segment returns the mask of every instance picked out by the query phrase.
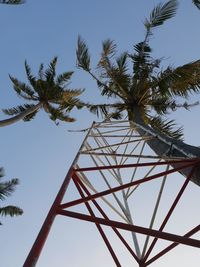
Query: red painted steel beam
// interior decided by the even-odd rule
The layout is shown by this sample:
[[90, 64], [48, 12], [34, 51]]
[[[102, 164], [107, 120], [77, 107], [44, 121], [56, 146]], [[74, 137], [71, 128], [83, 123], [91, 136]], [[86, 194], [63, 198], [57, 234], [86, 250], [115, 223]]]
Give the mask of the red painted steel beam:
[[68, 186], [72, 175], [73, 170], [71, 167], [70, 169], [64, 180], [64, 181], [54, 201], [45, 220], [37, 237], [25, 261], [23, 267], [35, 267], [45, 243], [49, 233], [54, 220], [56, 215], [57, 215], [57, 209], [61, 202]]
[[94, 124], [94, 121], [90, 129], [86, 135], [80, 148], [74, 159], [64, 180], [56, 197], [51, 207], [45, 220], [37, 237], [27, 257], [23, 266], [24, 267], [35, 267], [36, 265], [44, 245], [49, 233], [54, 220], [56, 215], [57, 215], [57, 209], [61, 202], [65, 194], [72, 176], [73, 170], [74, 172], [73, 166], [75, 166], [81, 151], [90, 132], [90, 131]]
[[[100, 224], [99, 223], [95, 223], [97, 228], [105, 243], [115, 263], [117, 267], [121, 267], [121, 265], [111, 245], [107, 237]], [[84, 194], [80, 186], [76, 180], [74, 180], [74, 183], [81, 197], [84, 197]], [[96, 218], [96, 217], [89, 203], [86, 202], [85, 204], [87, 209], [88, 209], [89, 212], [91, 217]]]
[[[116, 228], [112, 227], [113, 231], [114, 231], [121, 241], [125, 246], [130, 253], [139, 264], [139, 260], [136, 254], [135, 253], [123, 237], [120, 233]], [[94, 200], [92, 200], [93, 203], [101, 214], [105, 219], [109, 220], [108, 216], [105, 213], [98, 203]], [[73, 179], [77, 181], [82, 188], [86, 193], [88, 196], [91, 195], [89, 191], [88, 191], [86, 187], [81, 180], [80, 180], [78, 176], [76, 176], [76, 180], [74, 177]]]
[[96, 217], [95, 218], [88, 215], [70, 211], [58, 209], [58, 214], [65, 216], [82, 220], [105, 225], [118, 228], [125, 230], [142, 234], [151, 236], [170, 241], [190, 246], [200, 248], [200, 240], [184, 237], [177, 235], [165, 232], [163, 232], [147, 228], [134, 225], [127, 224], [120, 222], [111, 220], [107, 220], [102, 218]]
[[[194, 162], [191, 162], [182, 166], [177, 167], [167, 171], [164, 171], [154, 175], [141, 179], [119, 186], [103, 191], [81, 199], [79, 199], [60, 205], [60, 208], [64, 209], [65, 208], [71, 207], [79, 204], [84, 203], [93, 199], [94, 199], [110, 194], [130, 187], [136, 185], [141, 184], [166, 175], [182, 170], [182, 169], [194, 166]], [[72, 176], [77, 177], [76, 173], [75, 172]]]
[[[168, 252], [180, 244], [177, 243], [174, 243], [170, 245], [161, 251], [156, 255], [149, 260], [145, 263], [147, 267], [149, 265], [158, 259], [162, 256], [166, 254]], [[198, 232], [199, 230], [200, 232], [200, 225], [198, 225], [198, 226], [194, 228], [186, 234], [185, 233], [184, 237], [189, 237]]]
[[114, 169], [128, 168], [135, 167], [141, 167], [154, 166], [154, 165], [158, 166], [167, 165], [180, 164], [184, 164], [189, 162], [193, 162], [193, 164], [197, 164], [195, 163], [200, 162], [200, 160], [196, 158], [192, 159], [176, 160], [167, 160], [164, 162], [156, 162], [138, 163], [129, 164], [119, 165], [105, 166], [91, 167], [81, 168], [77, 168], [74, 170], [78, 172], [91, 171], [101, 170]]

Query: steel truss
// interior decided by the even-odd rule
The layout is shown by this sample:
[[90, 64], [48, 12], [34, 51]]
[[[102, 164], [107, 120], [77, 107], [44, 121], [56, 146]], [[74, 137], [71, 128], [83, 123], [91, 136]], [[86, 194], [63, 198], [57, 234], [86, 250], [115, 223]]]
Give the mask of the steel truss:
[[[24, 267], [31, 267], [36, 266], [37, 261], [56, 215], [60, 215], [94, 223], [113, 259], [116, 266], [118, 267], [122, 266], [120, 260], [109, 236], [106, 232], [104, 226], [110, 227], [125, 247], [132, 257], [137, 266], [141, 267], [145, 267], [153, 263], [180, 244], [200, 248], [200, 241], [191, 237], [200, 231], [200, 225], [194, 226], [190, 231], [186, 231], [181, 235], [164, 230], [168, 225], [177, 205], [184, 194], [189, 185], [190, 178], [196, 166], [200, 163], [200, 159], [194, 158], [173, 158], [169, 156], [170, 151], [166, 151], [165, 155], [159, 157], [153, 153], [147, 144], [148, 140], [156, 137], [148, 133], [143, 136], [137, 135], [137, 128], [130, 127], [129, 121], [112, 122], [94, 123], [88, 131], [81, 147], [71, 167], [68, 172], [34, 244], [23, 266]], [[62, 202], [69, 184], [73, 182], [81, 198]], [[78, 212], [71, 210], [78, 205], [83, 206], [87, 209], [87, 213]], [[187, 167], [190, 172], [187, 178], [182, 177], [179, 172]], [[126, 236], [122, 230], [130, 232], [131, 239]], [[163, 248], [163, 243], [160, 249], [160, 242], [166, 242], [167, 245]], [[176, 166], [172, 169], [171, 165]]]

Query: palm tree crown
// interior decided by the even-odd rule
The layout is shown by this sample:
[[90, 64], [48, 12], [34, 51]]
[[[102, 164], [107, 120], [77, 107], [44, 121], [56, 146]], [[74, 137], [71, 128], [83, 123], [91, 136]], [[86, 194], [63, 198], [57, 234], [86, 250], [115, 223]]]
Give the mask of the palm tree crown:
[[[32, 120], [41, 107], [47, 112], [51, 120], [55, 121], [58, 120], [68, 122], [73, 122], [74, 118], [70, 117], [69, 113], [74, 106], [81, 107], [81, 102], [77, 97], [84, 91], [81, 89], [68, 89], [67, 87], [73, 73], [72, 71], [66, 72], [56, 76], [56, 68], [57, 58], [55, 57], [50, 63], [48, 68], [45, 71], [43, 64], [40, 65], [37, 78], [32, 74], [29, 65], [25, 61], [25, 68], [29, 84], [20, 81], [12, 76], [10, 78], [13, 84], [13, 87], [19, 97], [32, 102], [31, 104], [27, 103], [13, 108], [5, 109], [3, 111], [6, 115], [14, 116], [13, 119], [17, 118], [17, 120], [22, 119], [26, 121]], [[11, 121], [11, 123], [15, 122], [12, 118], [4, 121]], [[0, 125], [5, 126], [1, 120]]]
[[[177, 1], [172, 0], [163, 5], [160, 4], [153, 9], [149, 19], [146, 19], [144, 24], [146, 29], [146, 34], [144, 40], [135, 45], [133, 53], [123, 52], [120, 56], [116, 56], [117, 47], [114, 41], [110, 40], [103, 41], [101, 57], [97, 66], [100, 75], [95, 75], [90, 68], [90, 56], [85, 42], [79, 37], [78, 41], [77, 56], [78, 67], [88, 72], [97, 82], [102, 94], [111, 97], [118, 98], [117, 102], [110, 105], [90, 105], [91, 111], [97, 112], [100, 110], [105, 115], [117, 119], [121, 118], [123, 110], [127, 111], [134, 121], [134, 117], [139, 114], [145, 124], [148, 124], [171, 137], [179, 139], [182, 135], [182, 129], [173, 130], [174, 122], [166, 120], [164, 116], [170, 111], [172, 111], [181, 106], [187, 108], [191, 107], [186, 102], [182, 105], [178, 104], [176, 98], [180, 97], [187, 98], [191, 92], [197, 93], [200, 89], [200, 60], [195, 61], [176, 68], [170, 66], [163, 70], [160, 66], [162, 59], [155, 59], [151, 57], [152, 50], [149, 44], [149, 38], [152, 34], [152, 28], [162, 25], [164, 21], [174, 16], [177, 6]], [[109, 115], [109, 113], [112, 107], [112, 111]]]
[[[78, 67], [86, 71], [95, 79], [102, 94], [118, 100], [111, 104], [89, 105], [91, 111], [97, 113], [101, 112], [106, 118], [111, 118], [120, 119], [124, 114], [124, 110], [128, 115], [131, 127], [133, 125], [137, 126], [137, 131], [142, 135], [149, 133], [153, 134], [155, 139], [147, 141], [148, 145], [153, 149], [155, 153], [161, 157], [170, 151], [170, 156], [175, 157], [200, 157], [200, 149], [182, 142], [182, 128], [174, 129], [175, 124], [173, 120], [166, 120], [166, 114], [170, 111], [174, 111], [176, 108], [181, 106], [187, 109], [191, 106], [199, 103], [189, 104], [186, 102], [181, 105], [177, 103], [177, 98], [182, 98], [187, 99], [191, 93], [198, 93], [200, 90], [200, 60], [195, 61], [176, 68], [169, 66], [166, 68], [161, 68], [161, 59], [154, 59], [151, 55], [152, 50], [149, 44], [150, 37], [152, 36], [154, 28], [161, 25], [167, 20], [175, 15], [178, 4], [177, 0], [171, 0], [166, 3], [157, 5], [150, 14], [150, 18], [145, 20], [145, 25], [146, 33], [143, 41], [136, 44], [133, 53], [124, 52], [120, 56], [116, 56], [116, 45], [113, 41], [109, 40], [104, 41], [101, 56], [97, 66], [98, 76], [93, 72], [90, 65], [90, 57], [88, 48], [84, 41], [79, 37], [77, 51], [77, 63]], [[200, 186], [200, 168], [199, 166], [191, 178], [193, 182]], [[187, 169], [181, 173], [187, 177], [189, 170]]]

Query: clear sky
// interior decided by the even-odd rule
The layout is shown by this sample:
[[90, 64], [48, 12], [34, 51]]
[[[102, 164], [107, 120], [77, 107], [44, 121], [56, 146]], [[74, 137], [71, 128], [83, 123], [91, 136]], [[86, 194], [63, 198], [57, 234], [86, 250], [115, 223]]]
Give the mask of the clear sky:
[[[24, 61], [27, 60], [33, 71], [37, 71], [38, 67], [41, 62], [47, 65], [54, 56], [58, 56], [58, 73], [70, 70], [77, 71], [72, 78], [71, 88], [87, 88], [83, 98], [94, 102], [99, 97], [95, 83], [84, 73], [76, 68], [75, 52], [77, 39], [79, 33], [87, 42], [92, 55], [94, 66], [97, 62], [103, 40], [108, 38], [113, 39], [117, 42], [119, 51], [132, 51], [133, 44], [143, 40], [144, 32], [143, 20], [159, 1], [155, 0], [94, 0], [61, 0], [57, 1], [47, 0], [27, 0], [27, 3], [21, 6], [0, 6], [0, 31], [1, 35], [0, 50], [0, 108], [6, 108], [23, 103], [15, 94], [8, 76], [9, 73], [21, 80], [25, 80]], [[69, 129], [80, 129], [88, 127], [97, 118], [85, 111], [76, 111], [72, 114], [77, 118], [77, 122], [73, 124], [66, 124], [54, 125], [43, 112], [40, 112], [32, 122], [20, 122], [9, 127], [1, 128], [1, 137], [0, 141], [1, 153], [0, 165], [5, 168], [7, 179], [16, 177], [20, 179], [20, 184], [8, 203], [13, 203], [23, 208], [25, 215], [11, 219], [7, 218], [2, 220], [0, 254], [0, 267], [21, 267], [30, 249], [68, 169], [84, 137], [82, 133], [69, 133]], [[39, 262], [38, 267], [87, 267], [114, 266], [112, 261], [97, 234], [91, 229], [89, 224], [61, 218], [55, 221], [53, 228]], [[164, 57], [164, 64], [169, 64], [177, 66], [200, 58], [200, 11], [192, 5], [191, 0], [181, 0], [177, 15], [163, 26], [156, 29], [151, 43], [156, 57]], [[185, 128], [185, 142], [199, 146], [199, 106], [194, 108], [189, 112], [182, 109], [170, 116]], [[165, 267], [179, 265], [182, 258], [181, 266], [185, 267], [189, 265], [195, 267], [199, 264], [197, 260], [199, 251], [183, 246], [151, 266]], [[199, 203], [199, 189], [193, 186], [194, 199]], [[183, 210], [183, 220], [187, 220], [187, 210]], [[127, 261], [126, 266], [138, 266]], [[191, 101], [200, 100], [198, 96], [194, 96]], [[0, 119], [5, 118], [1, 112]], [[200, 217], [197, 211], [196, 216]]]

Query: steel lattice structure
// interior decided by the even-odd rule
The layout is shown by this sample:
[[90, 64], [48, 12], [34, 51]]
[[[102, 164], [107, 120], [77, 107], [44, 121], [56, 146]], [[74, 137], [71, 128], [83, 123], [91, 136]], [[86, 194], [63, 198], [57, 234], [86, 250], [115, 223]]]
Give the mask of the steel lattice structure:
[[[178, 245], [185, 245], [200, 248], [200, 240], [191, 237], [200, 231], [200, 224], [195, 225], [192, 229], [181, 234], [172, 233], [165, 230], [172, 216], [176, 210], [178, 203], [184, 194], [189, 185], [190, 178], [196, 166], [200, 163], [200, 159], [196, 158], [174, 158], [170, 157], [170, 151], [166, 151], [165, 155], [159, 157], [153, 153], [147, 144], [148, 139], [157, 138], [149, 133], [147, 133], [143, 136], [137, 135], [137, 127], [130, 127], [129, 122], [125, 121], [113, 122], [110, 121], [99, 123], [94, 122], [88, 131], [80, 149], [71, 167], [68, 172], [35, 242], [23, 266], [24, 267], [31, 267], [36, 266], [37, 261], [56, 215], [60, 215], [74, 218], [94, 223], [111, 255], [116, 266], [118, 267], [122, 266], [119, 258], [110, 238], [106, 233], [105, 226], [110, 227], [127, 251], [133, 258], [133, 266], [146, 267], [158, 260]], [[80, 197], [66, 202], [62, 202], [69, 184], [73, 182]], [[191, 171], [186, 179], [179, 172], [185, 168], [187, 168]], [[77, 212], [72, 209], [77, 206], [84, 206], [84, 212]], [[165, 247], [158, 245], [162, 242], [165, 242], [165, 240], [169, 241]], [[177, 167], [172, 168], [172, 164]], [[129, 236], [126, 232], [130, 232]]]

